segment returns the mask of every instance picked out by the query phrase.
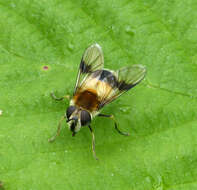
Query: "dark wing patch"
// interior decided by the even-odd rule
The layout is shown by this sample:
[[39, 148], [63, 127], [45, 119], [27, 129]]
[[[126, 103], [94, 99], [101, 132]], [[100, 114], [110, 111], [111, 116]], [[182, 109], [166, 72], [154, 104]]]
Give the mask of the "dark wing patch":
[[118, 89], [121, 91], [127, 91], [137, 85], [137, 83], [133, 84], [128, 84], [124, 81], [121, 81], [118, 85]]
[[91, 70], [91, 65], [89, 65], [85, 64], [84, 60], [81, 60], [80, 65], [80, 72], [83, 73], [89, 73]]
[[103, 68], [104, 63], [104, 59], [103, 54], [101, 47], [97, 44], [94, 44], [92, 45], [86, 49], [82, 57], [80, 64], [78, 73], [75, 87], [74, 94], [76, 93], [77, 89], [79, 89], [83, 82], [86, 77], [95, 71]]

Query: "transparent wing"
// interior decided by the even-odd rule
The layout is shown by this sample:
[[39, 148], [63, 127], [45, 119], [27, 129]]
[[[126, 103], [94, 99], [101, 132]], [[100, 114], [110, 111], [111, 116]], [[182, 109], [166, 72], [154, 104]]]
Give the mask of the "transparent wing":
[[130, 66], [122, 68], [114, 73], [115, 79], [116, 77], [116, 83], [114, 87], [113, 85], [113, 91], [112, 89], [110, 93], [106, 93], [102, 98], [101, 104], [100, 104], [99, 108], [101, 108], [105, 105], [111, 102], [127, 91], [129, 90], [138, 84], [144, 79], [146, 73], [146, 69], [144, 66], [140, 65], [133, 65], [131, 66]]
[[146, 68], [144, 66], [140, 65], [133, 65], [129, 67], [127, 67], [121, 68], [121, 69], [117, 71], [118, 81], [118, 88], [120, 91], [121, 92], [126, 91], [130, 89], [136, 85], [144, 79], [146, 72]]
[[104, 60], [103, 53], [101, 48], [98, 44], [94, 44], [92, 45], [86, 49], [82, 57], [80, 64], [78, 73], [75, 87], [74, 91], [74, 95], [75, 94], [77, 90], [81, 85], [82, 83], [88, 75], [97, 70], [102, 69], [104, 64]]

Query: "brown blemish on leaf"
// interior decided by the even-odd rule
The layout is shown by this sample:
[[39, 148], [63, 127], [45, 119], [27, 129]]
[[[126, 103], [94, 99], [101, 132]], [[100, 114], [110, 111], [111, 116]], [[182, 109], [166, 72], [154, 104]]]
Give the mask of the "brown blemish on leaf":
[[47, 66], [43, 66], [43, 70], [48, 70], [50, 68]]

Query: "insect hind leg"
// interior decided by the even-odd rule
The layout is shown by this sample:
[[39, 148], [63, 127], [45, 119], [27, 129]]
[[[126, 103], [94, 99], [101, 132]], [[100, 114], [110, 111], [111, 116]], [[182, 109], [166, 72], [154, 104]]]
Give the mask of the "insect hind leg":
[[88, 126], [92, 135], [92, 148], [93, 154], [95, 159], [98, 160], [97, 155], [96, 157], [95, 146], [95, 138], [94, 133], [90, 125]]
[[119, 129], [116, 121], [113, 115], [99, 114], [97, 115], [101, 117], [106, 117], [112, 119], [114, 122], [114, 126], [118, 133], [125, 136], [129, 136], [130, 134], [122, 131]]

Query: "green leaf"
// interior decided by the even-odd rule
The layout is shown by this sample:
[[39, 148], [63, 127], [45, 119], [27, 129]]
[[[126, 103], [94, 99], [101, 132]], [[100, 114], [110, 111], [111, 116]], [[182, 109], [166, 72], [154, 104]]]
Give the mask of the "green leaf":
[[[44, 190], [42, 189], [75, 190], [110, 189], [117, 190], [122, 189], [129, 190], [192, 190], [197, 188], [197, 79], [197, 2], [193, 0], [149, 0], [111, 0], [107, 1], [85, 0], [0, 0], [0, 108], [2, 112], [0, 116], [0, 180], [6, 190], [22, 189]], [[105, 60], [105, 67], [111, 69], [117, 69], [127, 65], [140, 64], [147, 66], [147, 76], [143, 82], [113, 103], [104, 108], [102, 113], [115, 115], [121, 129], [130, 133], [129, 137], [121, 136], [114, 130], [113, 122], [105, 118], [96, 118], [92, 124], [95, 132], [96, 144], [96, 151], [99, 161], [93, 158], [91, 148], [91, 134], [86, 126], [73, 138], [65, 123], [61, 134], [53, 144], [48, 143], [48, 138], [55, 134], [58, 122], [69, 104], [69, 101], [56, 102], [50, 98], [50, 92], [54, 90], [57, 96], [72, 94], [81, 57], [84, 49], [95, 42], [99, 43], [103, 49]], [[49, 67], [44, 71], [43, 66]]]

